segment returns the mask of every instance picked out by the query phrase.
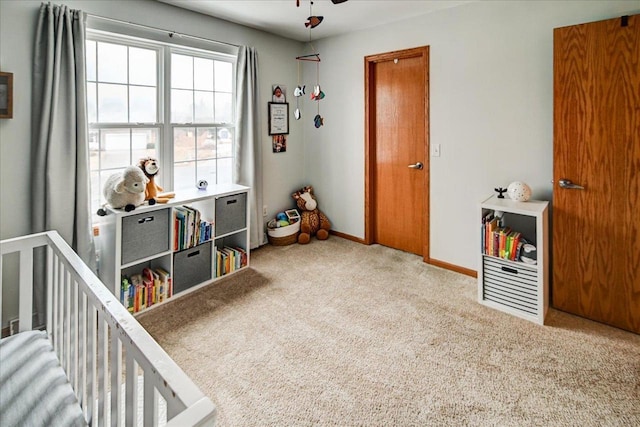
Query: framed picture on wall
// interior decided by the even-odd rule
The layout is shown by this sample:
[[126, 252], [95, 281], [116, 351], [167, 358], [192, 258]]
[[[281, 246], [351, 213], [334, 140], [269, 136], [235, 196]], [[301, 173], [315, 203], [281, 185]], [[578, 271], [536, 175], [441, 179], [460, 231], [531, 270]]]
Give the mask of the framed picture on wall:
[[288, 117], [289, 111], [289, 103], [273, 102], [269, 102], [268, 105], [269, 134], [270, 135], [284, 135], [289, 134], [289, 121]]
[[12, 110], [13, 98], [13, 73], [0, 72], [0, 118], [12, 118], [13, 108]]

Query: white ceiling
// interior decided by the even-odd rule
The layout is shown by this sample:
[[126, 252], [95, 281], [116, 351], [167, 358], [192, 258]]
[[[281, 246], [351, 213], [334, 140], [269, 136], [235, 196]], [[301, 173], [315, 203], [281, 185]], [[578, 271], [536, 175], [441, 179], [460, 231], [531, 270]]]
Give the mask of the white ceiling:
[[[302, 41], [314, 40], [367, 28], [426, 14], [441, 9], [453, 7], [479, 0], [352, 0], [339, 4], [334, 4], [329, 0], [314, 0], [312, 6], [310, 0], [300, 0], [300, 7], [296, 7], [296, 0], [157, 0], [162, 2], [261, 30], [287, 38]], [[310, 15], [310, 7], [314, 15], [324, 16], [323, 23], [310, 31], [304, 24]]]

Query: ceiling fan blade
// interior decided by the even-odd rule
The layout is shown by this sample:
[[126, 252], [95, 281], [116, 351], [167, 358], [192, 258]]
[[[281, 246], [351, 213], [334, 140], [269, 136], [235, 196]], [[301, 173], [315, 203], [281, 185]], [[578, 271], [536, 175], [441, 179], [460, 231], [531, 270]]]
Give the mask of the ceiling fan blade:
[[333, 4], [338, 4], [346, 2], [348, 0], [331, 0]]

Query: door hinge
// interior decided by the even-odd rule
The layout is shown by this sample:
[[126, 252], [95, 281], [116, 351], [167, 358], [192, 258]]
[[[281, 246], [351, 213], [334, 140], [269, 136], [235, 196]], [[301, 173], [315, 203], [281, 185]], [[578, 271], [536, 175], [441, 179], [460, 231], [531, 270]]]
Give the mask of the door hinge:
[[627, 27], [628, 25], [629, 16], [627, 15], [621, 17], [621, 27]]

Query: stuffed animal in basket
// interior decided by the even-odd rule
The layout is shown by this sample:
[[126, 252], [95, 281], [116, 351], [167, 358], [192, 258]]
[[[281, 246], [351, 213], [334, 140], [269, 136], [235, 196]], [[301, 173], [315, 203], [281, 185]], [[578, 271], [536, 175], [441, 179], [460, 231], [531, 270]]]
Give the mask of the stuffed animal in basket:
[[[128, 212], [133, 210], [138, 206], [144, 203], [145, 199], [145, 189], [149, 180], [138, 166], [129, 166], [121, 173], [112, 174], [105, 182], [103, 189], [103, 194], [107, 203], [114, 208], [123, 208]], [[106, 215], [106, 210], [102, 208], [98, 210], [97, 214], [101, 216]]]
[[155, 177], [159, 171], [159, 167], [157, 163], [157, 160], [151, 157], [141, 158], [139, 162], [139, 166], [149, 180], [145, 190], [145, 200], [148, 200], [150, 205], [154, 205], [156, 202], [161, 203], [167, 203], [171, 198], [175, 197], [175, 193], [161, 193], [164, 189], [155, 183]]
[[326, 240], [329, 236], [329, 231], [331, 227], [330, 222], [325, 214], [320, 211], [317, 207], [317, 202], [313, 192], [312, 186], [307, 186], [291, 195], [296, 201], [298, 207], [301, 212], [301, 216], [300, 233], [298, 237], [298, 243], [305, 244], [309, 242], [311, 237], [315, 235], [319, 240]]

